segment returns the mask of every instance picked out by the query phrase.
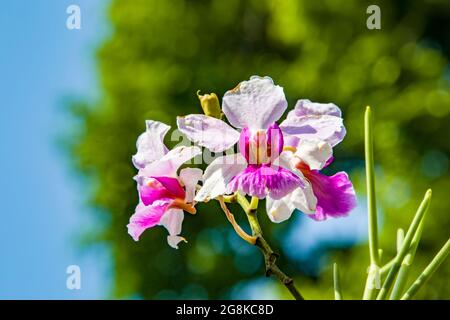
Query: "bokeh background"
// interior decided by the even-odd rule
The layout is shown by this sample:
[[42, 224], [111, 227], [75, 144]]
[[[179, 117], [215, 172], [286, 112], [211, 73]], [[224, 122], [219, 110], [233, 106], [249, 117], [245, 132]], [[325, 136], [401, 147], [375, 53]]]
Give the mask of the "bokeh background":
[[[450, 227], [449, 211], [450, 95], [450, 2], [443, 0], [402, 1], [213, 0], [49, 1], [30, 6], [24, 1], [14, 2], [1, 12], [1, 35], [6, 37], [1, 51], [2, 75], [2, 159], [6, 179], [2, 179], [2, 200], [0, 297], [121, 298], [153, 299], [202, 298], [289, 298], [288, 292], [274, 280], [263, 277], [263, 260], [258, 251], [237, 237], [216, 204], [200, 205], [198, 215], [184, 219], [183, 230], [189, 241], [176, 252], [165, 244], [166, 231], [162, 228], [151, 229], [136, 244], [128, 235], [125, 227], [138, 199], [131, 160], [137, 136], [143, 131], [145, 119], [155, 119], [175, 126], [175, 116], [201, 112], [195, 91], [223, 93], [251, 75], [268, 75], [283, 86], [291, 108], [299, 98], [336, 103], [343, 111], [348, 135], [335, 150], [335, 161], [327, 171], [347, 170], [357, 189], [358, 206], [348, 218], [317, 223], [298, 213], [285, 223], [273, 224], [264, 217], [260, 219], [269, 242], [281, 254], [280, 267], [294, 278], [305, 297], [312, 299], [333, 299], [331, 267], [333, 261], [340, 265], [344, 298], [356, 299], [362, 296], [368, 261], [363, 145], [363, 114], [366, 104], [373, 107], [375, 115], [375, 155], [381, 243], [385, 263], [395, 254], [396, 228], [406, 228], [427, 188], [433, 188], [433, 201], [415, 261], [411, 278], [417, 276], [448, 238]], [[416, 298], [423, 299], [450, 299], [450, 268], [447, 260]], [[65, 265], [79, 264], [83, 271], [83, 288], [78, 292], [65, 290]], [[72, 3], [81, 5], [82, 30], [65, 30], [65, 8]], [[381, 7], [382, 30], [368, 30], [366, 9], [371, 3]], [[235, 216], [242, 218], [235, 207]], [[50, 97], [40, 97], [46, 91]]]

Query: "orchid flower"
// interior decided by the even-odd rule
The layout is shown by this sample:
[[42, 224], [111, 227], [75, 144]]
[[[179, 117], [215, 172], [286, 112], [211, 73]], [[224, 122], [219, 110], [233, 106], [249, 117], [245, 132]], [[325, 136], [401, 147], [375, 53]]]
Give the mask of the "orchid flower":
[[180, 236], [185, 211], [195, 215], [194, 200], [196, 186], [202, 175], [202, 170], [195, 168], [184, 168], [177, 174], [179, 167], [184, 163], [202, 152], [198, 147], [178, 147], [169, 151], [164, 144], [163, 140], [170, 127], [163, 123], [150, 120], [146, 120], [146, 131], [140, 135], [137, 141], [137, 152], [133, 157], [133, 163], [139, 171], [136, 178], [139, 196], [139, 202], [134, 213], [131, 217], [128, 226], [128, 232], [136, 242], [146, 229], [159, 225], [165, 226], [169, 233], [167, 240], [169, 245], [174, 248], [178, 248], [178, 242], [187, 240]]
[[326, 104], [316, 103], [306, 100], [299, 100], [294, 108], [280, 126], [286, 137], [286, 146], [282, 156], [285, 165], [300, 176], [305, 178], [308, 182], [302, 190], [298, 189], [280, 200], [268, 200], [266, 204], [267, 213], [272, 221], [277, 222], [283, 221], [289, 218], [296, 208], [316, 220], [324, 220], [329, 217], [335, 217], [346, 216], [356, 205], [356, 195], [352, 184], [346, 172], [339, 172], [330, 177], [323, 175], [319, 171], [333, 162], [332, 147], [342, 141], [346, 133], [339, 107], [331, 103]]
[[[222, 152], [239, 143], [240, 153], [216, 158], [205, 171], [203, 185], [194, 200], [201, 201], [236, 192], [266, 199], [267, 212], [272, 221], [279, 222], [287, 219], [295, 208], [321, 221], [328, 216], [337, 216], [346, 214], [354, 205], [351, 199], [344, 198], [348, 193], [354, 197], [353, 188], [345, 173], [340, 173], [328, 179], [316, 172], [331, 162], [331, 147], [340, 142], [346, 134], [339, 108], [333, 104], [314, 104], [307, 100], [300, 100], [279, 127], [276, 121], [280, 119], [288, 105], [282, 88], [274, 84], [271, 78], [254, 76], [248, 81], [241, 82], [236, 88], [225, 93], [223, 100], [223, 112], [230, 124], [241, 131], [240, 132], [223, 121], [216, 118], [198, 114], [179, 117], [177, 121], [178, 127], [189, 139], [214, 152]], [[340, 203], [340, 199], [349, 205], [336, 207], [332, 202]], [[324, 197], [323, 191], [327, 193], [328, 198]]]

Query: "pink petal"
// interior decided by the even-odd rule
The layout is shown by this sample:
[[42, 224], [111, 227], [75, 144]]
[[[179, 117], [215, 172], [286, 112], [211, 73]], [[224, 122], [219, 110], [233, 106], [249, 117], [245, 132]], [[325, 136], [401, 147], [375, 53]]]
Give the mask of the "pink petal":
[[267, 164], [273, 162], [279, 156], [283, 149], [284, 142], [281, 130], [277, 124], [273, 123], [267, 130], [252, 130], [246, 126], [241, 132], [239, 142], [239, 151], [245, 158], [249, 164]]
[[241, 82], [235, 89], [227, 91], [223, 98], [223, 111], [231, 125], [238, 128], [248, 127], [251, 129], [267, 129], [270, 125], [278, 120], [283, 114], [287, 107], [287, 102], [284, 93], [283, 88], [274, 84], [272, 79], [268, 77], [264, 77], [252, 76], [250, 80]]
[[306, 177], [310, 180], [314, 193], [318, 200], [317, 204], [316, 213], [308, 216], [316, 220], [324, 220], [330, 217], [336, 218], [337, 217], [347, 216], [350, 211], [356, 206], [356, 195], [352, 184], [346, 172], [340, 172], [330, 177], [323, 175], [317, 171], [310, 171], [307, 173], [302, 170]]
[[201, 146], [205, 147], [214, 152], [222, 152], [232, 147], [239, 139], [239, 132], [231, 127], [223, 121], [215, 118], [204, 115], [191, 114], [184, 117], [177, 117], [177, 123], [179, 130], [191, 140]]
[[184, 199], [185, 197], [185, 192], [178, 180], [179, 179], [168, 177], [152, 177], [162, 184], [165, 189], [170, 193], [171, 197], [171, 198], [175, 198]]
[[142, 179], [142, 182], [138, 181], [138, 187], [140, 199], [145, 206], [150, 205], [157, 200], [164, 198], [173, 198], [173, 196], [160, 182], [155, 179], [149, 178], [145, 178], [147, 179]]
[[256, 165], [250, 165], [242, 172], [238, 174], [232, 179], [228, 185], [228, 189], [232, 192], [240, 191], [251, 196], [255, 196], [261, 199], [268, 195], [273, 199], [279, 199], [283, 197], [294, 190], [295, 188], [303, 186], [303, 183], [299, 177], [290, 171], [278, 166]]
[[138, 241], [141, 234], [147, 229], [155, 226], [159, 224], [162, 217], [171, 203], [172, 199], [162, 199], [160, 200], [154, 201], [152, 205], [146, 206], [142, 203], [138, 204], [135, 213], [130, 217], [130, 221], [127, 226], [128, 232], [132, 237], [136, 241]]

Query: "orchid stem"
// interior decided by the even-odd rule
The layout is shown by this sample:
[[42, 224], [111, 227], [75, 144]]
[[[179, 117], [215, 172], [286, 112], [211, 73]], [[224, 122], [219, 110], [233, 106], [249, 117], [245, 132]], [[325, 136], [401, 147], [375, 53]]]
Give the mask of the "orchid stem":
[[378, 239], [377, 216], [375, 186], [374, 161], [373, 152], [373, 130], [372, 128], [373, 124], [372, 115], [370, 107], [367, 107], [365, 114], [365, 150], [366, 172], [367, 197], [368, 203], [368, 224], [369, 242], [370, 262], [370, 266], [363, 297], [364, 300], [369, 300], [375, 297], [377, 288], [375, 283], [378, 276], [377, 271], [379, 267], [379, 256]]
[[252, 236], [256, 238], [256, 242], [255, 244], [261, 251], [264, 257], [266, 273], [267, 277], [274, 275], [289, 291], [296, 300], [303, 300], [303, 297], [294, 284], [294, 280], [281, 271], [277, 265], [275, 260], [280, 256], [274, 252], [263, 236], [262, 230], [257, 217], [258, 198], [252, 197], [250, 204], [246, 197], [238, 193], [237, 194], [237, 201], [246, 213], [252, 232]]
[[411, 299], [432, 275], [446, 258], [450, 251], [450, 238], [433, 259], [431, 262], [414, 282], [411, 286], [401, 298], [401, 300], [407, 300]]

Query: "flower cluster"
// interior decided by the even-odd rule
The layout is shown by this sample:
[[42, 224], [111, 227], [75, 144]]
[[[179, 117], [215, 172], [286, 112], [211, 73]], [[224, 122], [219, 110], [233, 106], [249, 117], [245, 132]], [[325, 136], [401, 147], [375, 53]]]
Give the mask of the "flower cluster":
[[[283, 122], [277, 123], [287, 109], [287, 101], [282, 87], [274, 84], [271, 78], [254, 76], [223, 95], [221, 111], [216, 95], [208, 95], [213, 101], [203, 101], [205, 114], [193, 114], [177, 118], [178, 129], [191, 141], [216, 153], [227, 152], [210, 163], [204, 173], [198, 168], [184, 168], [177, 173], [180, 166], [202, 152], [199, 147], [178, 147], [168, 152], [162, 140], [169, 129], [167, 125], [152, 120], [147, 121], [147, 130], [138, 138], [137, 147], [138, 151], [132, 160], [139, 172], [136, 178], [139, 194], [139, 203], [128, 227], [129, 232], [136, 241], [145, 229], [158, 225], [164, 225], [169, 230], [168, 243], [174, 247], [183, 239], [180, 235], [183, 212], [195, 213], [195, 204], [217, 198], [221, 196], [238, 193], [266, 200], [266, 211], [272, 222], [280, 222], [289, 218], [296, 209], [316, 220], [345, 216], [355, 207], [356, 199], [352, 184], [344, 171], [330, 177], [319, 172], [333, 161], [333, 147], [343, 140], [346, 133], [340, 109], [334, 104], [315, 103], [308, 100], [299, 100]], [[228, 122], [222, 121], [223, 116]]]

